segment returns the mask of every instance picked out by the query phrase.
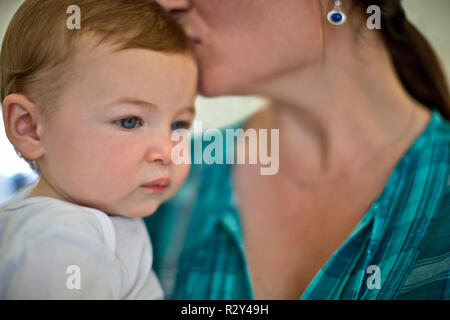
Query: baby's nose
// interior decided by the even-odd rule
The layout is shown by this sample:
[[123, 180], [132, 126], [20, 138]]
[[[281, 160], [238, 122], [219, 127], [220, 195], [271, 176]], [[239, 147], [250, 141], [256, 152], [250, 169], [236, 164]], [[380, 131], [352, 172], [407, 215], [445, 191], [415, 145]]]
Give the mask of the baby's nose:
[[171, 164], [171, 156], [173, 145], [170, 138], [162, 137], [157, 141], [153, 141], [149, 147], [146, 154], [146, 160], [151, 163], [158, 162], [164, 165]]

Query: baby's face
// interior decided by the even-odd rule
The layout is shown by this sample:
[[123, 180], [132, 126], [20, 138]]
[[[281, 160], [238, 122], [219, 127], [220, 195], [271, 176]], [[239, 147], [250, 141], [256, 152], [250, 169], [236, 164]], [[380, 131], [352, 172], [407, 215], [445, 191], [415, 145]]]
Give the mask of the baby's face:
[[[75, 79], [64, 88], [59, 101], [60, 109], [42, 125], [41, 140], [46, 154], [38, 161], [44, 182], [64, 200], [99, 209], [109, 214], [133, 217], [142, 217], [153, 213], [160, 204], [175, 194], [186, 178], [189, 170], [189, 165], [175, 165], [171, 159], [171, 150], [178, 142], [170, 140], [174, 129], [189, 127], [194, 118], [194, 103], [196, 95], [197, 69], [194, 60], [188, 55], [175, 54], [171, 55], [140, 49], [131, 49], [112, 53], [110, 46], [101, 46], [77, 58]], [[154, 183], [148, 187], [143, 185]]]

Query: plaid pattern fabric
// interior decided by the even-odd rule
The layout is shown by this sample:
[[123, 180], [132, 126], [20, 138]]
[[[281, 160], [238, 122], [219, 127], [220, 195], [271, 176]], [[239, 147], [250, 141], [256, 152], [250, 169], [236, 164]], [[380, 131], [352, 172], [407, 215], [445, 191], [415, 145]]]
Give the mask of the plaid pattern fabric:
[[[300, 299], [450, 299], [450, 125], [437, 111], [433, 111], [431, 122], [395, 167], [382, 193], [371, 206], [350, 236], [335, 252], [316, 275]], [[244, 253], [241, 228], [231, 180], [233, 167], [229, 165], [206, 165], [193, 165], [188, 180], [177, 196], [160, 208], [157, 213], [145, 219], [154, 247], [154, 267], [168, 298], [175, 299], [254, 299]], [[373, 272], [368, 270], [368, 266], [378, 266], [380, 289], [371, 287], [367, 284], [373, 280]]]

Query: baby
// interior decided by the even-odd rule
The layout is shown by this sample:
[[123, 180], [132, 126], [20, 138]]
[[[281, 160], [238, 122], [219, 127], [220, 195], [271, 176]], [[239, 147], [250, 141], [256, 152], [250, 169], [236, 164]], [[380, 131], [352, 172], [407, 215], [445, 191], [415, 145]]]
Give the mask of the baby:
[[[1, 56], [1, 91], [3, 118], [7, 136], [18, 152], [37, 169], [40, 177], [37, 183], [24, 189], [0, 210], [0, 299], [163, 299], [163, 292], [152, 268], [152, 248], [142, 217], [150, 215], [179, 189], [189, 172], [188, 164], [174, 165], [171, 152], [176, 143], [170, 138], [174, 130], [189, 127], [194, 118], [194, 101], [196, 96], [197, 68], [189, 47], [189, 43], [181, 28], [156, 4], [148, 0], [26, 0], [15, 15], [4, 38]], [[79, 28], [69, 28], [68, 19], [79, 19]], [[69, 13], [68, 7], [80, 9]]]

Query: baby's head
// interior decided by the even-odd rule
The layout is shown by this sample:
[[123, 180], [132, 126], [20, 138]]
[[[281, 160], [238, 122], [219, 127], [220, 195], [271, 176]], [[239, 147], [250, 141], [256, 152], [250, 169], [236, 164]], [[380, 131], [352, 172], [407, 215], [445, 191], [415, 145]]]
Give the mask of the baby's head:
[[[138, 217], [150, 214], [163, 202], [172, 196], [184, 182], [189, 170], [189, 165], [174, 165], [170, 153], [176, 143], [171, 140], [171, 132], [178, 128], [189, 127], [194, 117], [194, 102], [196, 94], [197, 70], [187, 39], [182, 30], [157, 4], [148, 0], [27, 0], [15, 15], [5, 36], [1, 56], [1, 95], [6, 134], [18, 152], [29, 161], [34, 159], [41, 177], [34, 191], [35, 195], [48, 196], [99, 209], [109, 214]], [[77, 10], [71, 11], [74, 5], [79, 7], [80, 29], [68, 28], [72, 25], [76, 26]]]

